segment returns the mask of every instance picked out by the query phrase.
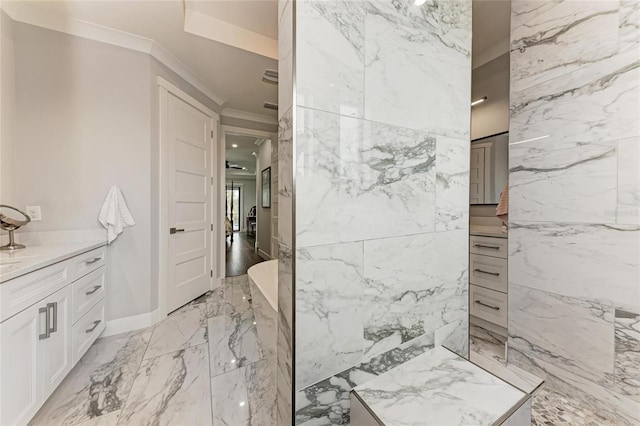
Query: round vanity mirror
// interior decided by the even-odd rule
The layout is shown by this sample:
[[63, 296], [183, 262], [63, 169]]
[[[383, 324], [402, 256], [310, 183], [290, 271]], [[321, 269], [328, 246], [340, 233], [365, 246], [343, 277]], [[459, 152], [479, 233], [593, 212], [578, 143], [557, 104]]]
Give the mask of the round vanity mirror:
[[25, 246], [20, 244], [16, 244], [14, 238], [14, 231], [27, 224], [31, 221], [30, 217], [27, 214], [16, 208], [8, 205], [0, 205], [0, 229], [4, 230], [9, 232], [9, 243], [0, 247], [0, 250], [5, 251], [25, 248]]

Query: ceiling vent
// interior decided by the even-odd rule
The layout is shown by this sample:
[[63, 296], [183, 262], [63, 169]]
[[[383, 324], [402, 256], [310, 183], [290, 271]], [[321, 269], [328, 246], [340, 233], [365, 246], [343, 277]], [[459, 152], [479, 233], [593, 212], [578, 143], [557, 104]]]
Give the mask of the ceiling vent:
[[263, 107], [267, 109], [276, 110], [277, 112], [278, 108], [278, 105], [274, 103], [268, 102], [264, 102], [264, 103]]
[[278, 84], [278, 71], [276, 70], [266, 69], [263, 74], [262, 79], [263, 82], [270, 84]]

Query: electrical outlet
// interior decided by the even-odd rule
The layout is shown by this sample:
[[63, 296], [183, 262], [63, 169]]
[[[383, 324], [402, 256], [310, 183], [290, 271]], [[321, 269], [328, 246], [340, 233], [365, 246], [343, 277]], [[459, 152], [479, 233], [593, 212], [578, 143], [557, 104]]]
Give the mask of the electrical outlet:
[[40, 221], [42, 220], [41, 211], [41, 207], [39, 206], [26, 206], [26, 214], [30, 217], [32, 221]]

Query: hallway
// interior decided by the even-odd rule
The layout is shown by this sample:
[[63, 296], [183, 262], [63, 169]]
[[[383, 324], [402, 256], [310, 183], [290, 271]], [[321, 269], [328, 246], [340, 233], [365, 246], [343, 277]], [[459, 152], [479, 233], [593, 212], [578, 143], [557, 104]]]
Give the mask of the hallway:
[[80, 425], [84, 426], [107, 425], [175, 424], [192, 425], [273, 425], [275, 409], [275, 381], [272, 375], [276, 360], [266, 360], [256, 330], [256, 321], [250, 299], [247, 275], [226, 279], [222, 287], [203, 296], [175, 312], [154, 327], [99, 339], [70, 373], [33, 419], [32, 425]]
[[230, 238], [226, 238], [226, 277], [232, 277], [247, 274], [247, 269], [256, 264], [264, 261], [254, 250], [255, 237], [248, 236], [246, 232], [235, 232], [233, 235], [234, 237], [232, 244]]

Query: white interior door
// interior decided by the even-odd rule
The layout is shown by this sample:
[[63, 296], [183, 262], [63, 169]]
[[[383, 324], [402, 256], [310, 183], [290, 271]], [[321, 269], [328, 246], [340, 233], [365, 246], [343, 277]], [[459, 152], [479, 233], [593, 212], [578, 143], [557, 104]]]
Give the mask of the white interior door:
[[472, 147], [471, 150], [470, 179], [470, 204], [483, 204], [485, 201], [485, 197], [484, 193], [485, 185], [484, 179], [485, 173], [485, 147]]
[[212, 214], [211, 180], [212, 172], [211, 148], [214, 122], [212, 118], [169, 92], [167, 102], [167, 137], [169, 145], [168, 166], [168, 186], [167, 197], [169, 206], [168, 221], [170, 228], [167, 233], [169, 239], [168, 247], [167, 313], [174, 310], [203, 294], [212, 288], [212, 252], [211, 248]]

